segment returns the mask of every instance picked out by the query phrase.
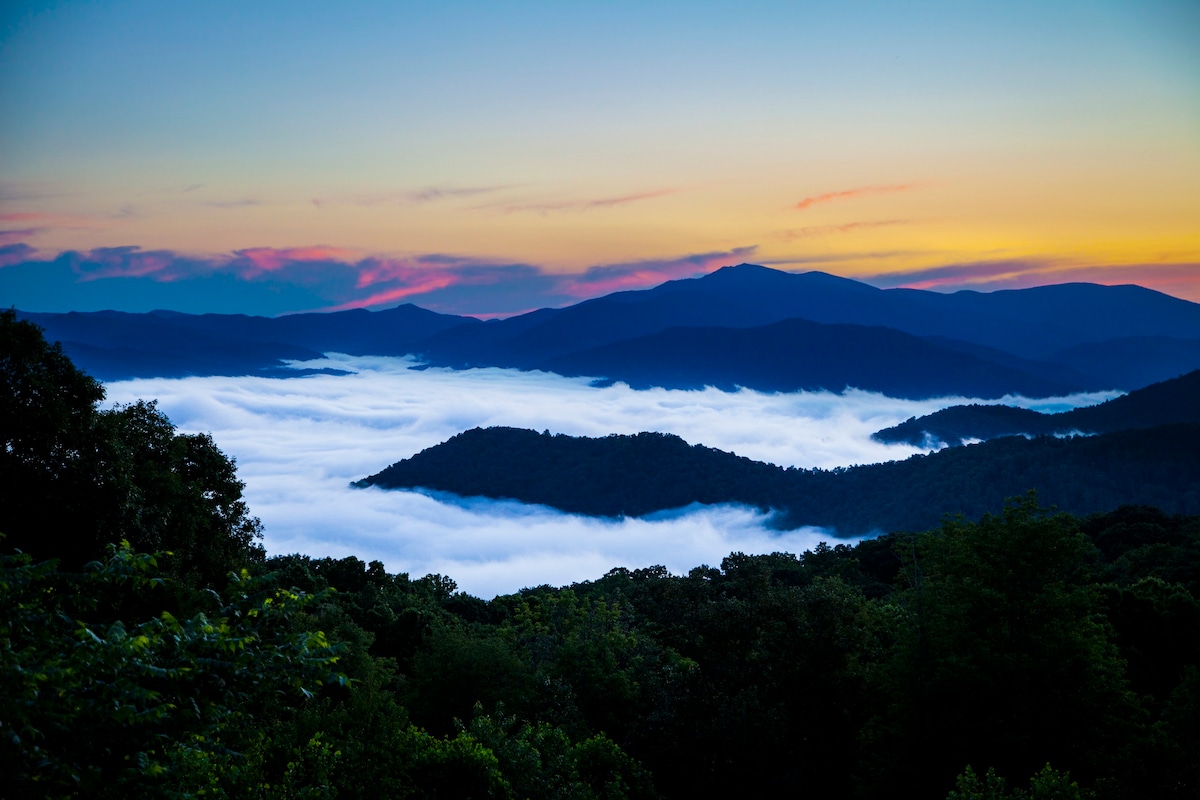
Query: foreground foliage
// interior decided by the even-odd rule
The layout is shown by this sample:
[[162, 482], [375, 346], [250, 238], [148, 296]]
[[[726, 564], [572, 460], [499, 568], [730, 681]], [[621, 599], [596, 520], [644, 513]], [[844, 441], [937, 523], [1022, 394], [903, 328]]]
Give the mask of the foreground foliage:
[[4, 615], [0, 622], [0, 667], [3, 677], [0, 734], [10, 746], [3, 751], [9, 787], [51, 797], [79, 793], [100, 797], [160, 796], [165, 792], [218, 787], [227, 779], [217, 768], [248, 744], [247, 731], [257, 721], [282, 712], [292, 695], [305, 696], [324, 683], [345, 681], [333, 668], [339, 648], [328, 643], [321, 632], [304, 630], [293, 621], [314, 598], [277, 587], [244, 573], [233, 581], [227, 599], [212, 592], [206, 610], [182, 619], [165, 610], [157, 617], [130, 624], [112, 616], [113, 606], [150, 602], [163, 588], [153, 556], [133, 554], [126, 545], [111, 549], [107, 562], [92, 562], [81, 576], [58, 573], [53, 562], [32, 563], [28, 556], [3, 556], [0, 578]]

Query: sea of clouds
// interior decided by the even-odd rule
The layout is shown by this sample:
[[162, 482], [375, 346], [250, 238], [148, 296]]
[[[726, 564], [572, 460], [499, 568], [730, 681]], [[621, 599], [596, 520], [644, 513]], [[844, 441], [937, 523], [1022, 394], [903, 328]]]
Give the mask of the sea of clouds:
[[[390, 572], [449, 575], [465, 591], [485, 598], [540, 584], [560, 585], [597, 578], [616, 566], [635, 568], [661, 564], [675, 573], [718, 562], [730, 553], [802, 552], [831, 537], [819, 528], [774, 531], [768, 515], [737, 506], [693, 507], [640, 519], [592, 519], [519, 503], [414, 492], [350, 489], [350, 483], [470, 428], [503, 425], [586, 436], [658, 431], [776, 465], [826, 468], [901, 459], [922, 451], [906, 445], [883, 445], [869, 439], [875, 430], [970, 399], [898, 400], [867, 392], [770, 394], [748, 391], [631, 390], [623, 384], [597, 389], [587, 380], [503, 369], [413, 370], [408, 359], [335, 356], [294, 366], [349, 372], [292, 378], [212, 377], [131, 380], [106, 384], [109, 401], [120, 403], [153, 398], [182, 432], [210, 432], [220, 448], [235, 459], [250, 508], [264, 523], [264, 543], [269, 554], [299, 553], [382, 561]], [[1008, 398], [1009, 403], [1053, 412], [1113, 397], [1107, 392], [1042, 401]]]

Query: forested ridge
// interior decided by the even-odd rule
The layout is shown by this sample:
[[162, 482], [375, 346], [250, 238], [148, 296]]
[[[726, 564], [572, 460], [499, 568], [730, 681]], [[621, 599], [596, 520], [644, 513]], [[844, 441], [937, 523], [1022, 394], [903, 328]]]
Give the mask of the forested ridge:
[[590, 438], [502, 427], [468, 430], [360, 481], [355, 485], [391, 488], [421, 488], [549, 505], [569, 512], [601, 516], [637, 516], [694, 504], [737, 503], [780, 512], [774, 522], [780, 527], [822, 526], [844, 536], [935, 527], [945, 514], [962, 514], [969, 518], [1002, 511], [1003, 499], [1037, 487], [1043, 502], [1074, 514], [1111, 510], [1124, 503], [1152, 504], [1172, 513], [1200, 514], [1200, 424], [1180, 424], [1092, 437], [1005, 438], [966, 448], [955, 448], [898, 461], [829, 470], [782, 468], [699, 445], [669, 434], [647, 433]]
[[1184, 375], [1148, 386], [1099, 404], [1051, 414], [1007, 405], [978, 404], [953, 406], [876, 432], [872, 438], [885, 443], [907, 442], [917, 446], [940, 444], [956, 446], [972, 440], [985, 440], [1001, 436], [1064, 435], [1081, 432], [1087, 434], [1151, 428], [1171, 423], [1200, 423], [1200, 369]]
[[[660, 567], [621, 569], [570, 587], [537, 587], [487, 601], [459, 592], [450, 576], [389, 574], [378, 561], [264, 555], [230, 461], [206, 438], [180, 435], [151, 404], [101, 412], [102, 390], [10, 312], [0, 317], [3, 386], [0, 591], [0, 777], [4, 797], [183, 797], [620, 798], [795, 795], [852, 797], [1057, 798], [1195, 798], [1200, 789], [1200, 519], [1138, 505], [1083, 517], [1044, 511], [1032, 495], [1013, 500], [999, 513], [797, 554], [733, 555], [677, 576]], [[98, 494], [71, 499], [90, 479]]]

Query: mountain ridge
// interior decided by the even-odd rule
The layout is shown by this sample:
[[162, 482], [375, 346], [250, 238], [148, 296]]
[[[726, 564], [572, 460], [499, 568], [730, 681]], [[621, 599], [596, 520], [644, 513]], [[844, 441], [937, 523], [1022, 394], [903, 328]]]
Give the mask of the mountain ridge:
[[[681, 327], [734, 330], [760, 328], [794, 318], [822, 324], [888, 328], [975, 356], [997, 366], [1076, 390], [1132, 389], [1200, 367], [1200, 305], [1140, 287], [1069, 284], [985, 293], [966, 291], [947, 294], [911, 289], [885, 289], [821, 272], [789, 273], [759, 265], [727, 266], [701, 277], [668, 281], [650, 289], [621, 291], [554, 310], [547, 308], [493, 322], [437, 313], [408, 304], [385, 310], [298, 314], [272, 318], [237, 315], [114, 312], [20, 313], [45, 328], [48, 339], [62, 341], [65, 351], [100, 379], [207, 374], [259, 374], [282, 367], [282, 361], [331, 351], [357, 355], [416, 355], [428, 366], [546, 369], [590, 351]], [[625, 366], [637, 367], [636, 352], [630, 352]], [[1138, 358], [1139, 349], [1152, 353], [1153, 358]]]

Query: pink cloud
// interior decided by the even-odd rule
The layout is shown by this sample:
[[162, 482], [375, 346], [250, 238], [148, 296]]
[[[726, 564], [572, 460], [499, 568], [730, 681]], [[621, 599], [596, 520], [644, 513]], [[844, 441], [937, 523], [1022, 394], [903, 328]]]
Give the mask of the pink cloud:
[[249, 261], [258, 272], [273, 272], [299, 262], [328, 262], [347, 261], [356, 256], [355, 250], [319, 245], [315, 246], [288, 248], [272, 248], [268, 247], [250, 248], [235, 251], [234, 255]]
[[411, 283], [424, 281], [430, 273], [459, 274], [463, 281], [487, 283], [503, 280], [502, 274], [493, 268], [495, 262], [481, 261], [471, 258], [437, 254], [427, 254], [405, 258], [373, 257], [363, 259], [354, 265], [357, 271], [356, 286], [362, 288], [382, 283], [394, 282]]
[[332, 311], [340, 311], [381, 305], [393, 303], [441, 289], [447, 288], [462, 282], [459, 277], [449, 273], [445, 273], [438, 275], [425, 275], [419, 280], [407, 285], [382, 291], [337, 305], [323, 310]]
[[113, 248], [97, 248], [90, 251], [84, 256], [76, 255], [74, 259], [80, 282], [85, 282], [111, 278], [131, 278], [148, 277], [161, 282], [173, 281], [186, 277], [178, 268], [178, 258], [172, 251], [143, 251], [135, 247], [117, 247]]
[[917, 184], [903, 184], [866, 187], [837, 191], [808, 197], [803, 199], [792, 208], [799, 210], [805, 210], [814, 205], [838, 200], [849, 199], [867, 195], [891, 193], [911, 190]]
[[389, 259], [375, 258], [363, 260], [358, 266], [358, 274], [355, 282], [357, 287], [364, 288], [380, 283], [398, 281], [406, 283], [420, 281], [423, 275], [428, 274], [429, 269], [406, 259]]

